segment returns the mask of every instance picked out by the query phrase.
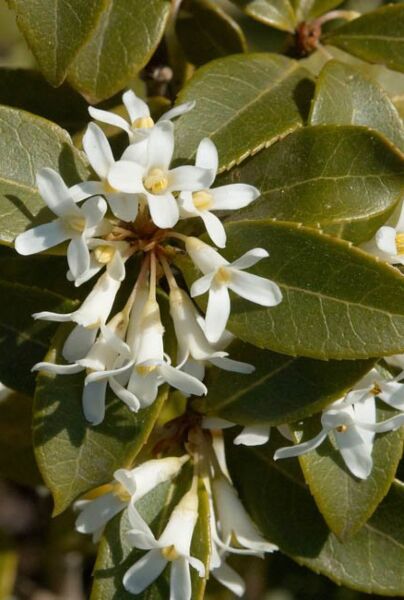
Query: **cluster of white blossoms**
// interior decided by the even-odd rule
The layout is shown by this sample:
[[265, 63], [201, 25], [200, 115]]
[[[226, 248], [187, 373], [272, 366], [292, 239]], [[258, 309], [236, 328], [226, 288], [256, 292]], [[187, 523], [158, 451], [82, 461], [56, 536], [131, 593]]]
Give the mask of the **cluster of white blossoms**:
[[[226, 349], [234, 337], [226, 330], [231, 308], [230, 292], [268, 308], [282, 301], [281, 291], [274, 282], [245, 271], [269, 255], [265, 249], [255, 248], [230, 263], [211, 245], [175, 229], [178, 221], [200, 218], [214, 246], [224, 249], [227, 233], [215, 212], [234, 210], [247, 206], [259, 196], [258, 190], [251, 185], [239, 184], [214, 187], [218, 166], [218, 154], [213, 141], [204, 138], [197, 149], [195, 165], [171, 167], [174, 150], [174, 126], [170, 120], [192, 109], [192, 104], [179, 105], [154, 123], [144, 102], [129, 91], [122, 97], [129, 116], [128, 121], [112, 113], [90, 108], [90, 114], [96, 119], [127, 131], [129, 143], [119, 160], [115, 160], [107, 137], [97, 124], [90, 123], [83, 137], [83, 149], [97, 178], [68, 187], [57, 172], [45, 167], [37, 175], [38, 190], [55, 218], [50, 222], [25, 231], [16, 238], [15, 247], [20, 254], [27, 255], [48, 250], [60, 244], [67, 244], [68, 279], [77, 287], [97, 276], [95, 285], [76, 311], [65, 314], [42, 312], [33, 315], [37, 319], [73, 324], [64, 343], [60, 362], [40, 362], [32, 368], [55, 375], [85, 374], [82, 397], [84, 416], [94, 427], [103, 422], [106, 412], [106, 394], [108, 387], [133, 413], [146, 408], [156, 400], [160, 386], [167, 383], [187, 397], [207, 394], [207, 388], [203, 382], [206, 366], [213, 365], [222, 369], [248, 374], [254, 370], [254, 366], [230, 359]], [[85, 499], [78, 502], [77, 530], [99, 539], [107, 522], [121, 511], [126, 510], [131, 526], [126, 538], [133, 547], [149, 551], [126, 573], [123, 583], [126, 589], [135, 594], [142, 592], [171, 562], [171, 600], [188, 600], [191, 596], [190, 566], [205, 576], [205, 566], [189, 552], [198, 515], [198, 485], [204, 486], [209, 497], [212, 546], [209, 572], [238, 595], [243, 593], [244, 585], [241, 579], [225, 561], [229, 553], [262, 555], [276, 548], [263, 539], [240, 502], [225, 465], [223, 446], [218, 460], [213, 449], [204, 454], [196, 443], [197, 450], [189, 450], [194, 470], [192, 484], [172, 513], [158, 540], [136, 509], [136, 503], [159, 484], [176, 479], [189, 456], [164, 456], [147, 461], [131, 470], [118, 469], [107, 492], [92, 500]], [[175, 258], [186, 254], [201, 275], [187, 291], [178, 275]], [[168, 305], [176, 340], [175, 357], [167, 351], [162, 302]], [[192, 299], [208, 293], [206, 312], [202, 314]], [[199, 428], [199, 436], [208, 448], [212, 434]], [[136, 273], [127, 293], [122, 283], [132, 271]]]

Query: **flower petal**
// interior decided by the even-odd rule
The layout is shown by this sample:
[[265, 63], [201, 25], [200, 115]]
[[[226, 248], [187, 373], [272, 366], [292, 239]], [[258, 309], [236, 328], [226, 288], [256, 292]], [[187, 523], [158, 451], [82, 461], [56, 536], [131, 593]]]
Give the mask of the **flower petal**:
[[107, 386], [107, 381], [93, 382], [83, 386], [82, 401], [84, 415], [87, 421], [91, 423], [94, 426], [98, 425], [103, 422], [105, 415], [105, 398]]
[[57, 219], [52, 222], [37, 226], [18, 235], [15, 240], [15, 248], [18, 253], [25, 256], [41, 252], [49, 248], [56, 246], [70, 238], [70, 236], [66, 228], [60, 219]]
[[90, 266], [90, 255], [86, 239], [83, 234], [72, 239], [69, 244], [67, 252], [67, 259], [70, 271], [74, 279], [79, 277], [86, 273]]
[[278, 449], [274, 454], [274, 460], [299, 456], [315, 449], [325, 440], [328, 434], [328, 430], [323, 429], [313, 438], [305, 442], [291, 446]]
[[332, 431], [336, 442], [343, 459], [349, 470], [357, 477], [361, 479], [366, 479], [370, 474], [373, 465], [372, 456], [373, 443], [369, 440], [365, 440], [354, 426], [349, 427], [345, 432]]
[[142, 117], [146, 117], [150, 116], [149, 106], [141, 99], [137, 97], [133, 90], [127, 90], [122, 97], [122, 101], [126, 108], [132, 123], [137, 119]]
[[191, 286], [190, 293], [191, 297], [196, 297], [205, 293], [209, 290], [214, 276], [214, 272], [203, 276], [194, 282]]
[[138, 141], [129, 145], [125, 150], [122, 155], [120, 160], [131, 161], [142, 165], [146, 165], [147, 161], [147, 152], [148, 138]]
[[172, 194], [168, 193], [169, 194], [155, 196], [151, 194], [147, 194], [147, 199], [151, 217], [156, 226], [163, 229], [174, 227], [179, 218], [179, 210], [177, 202]]
[[106, 136], [99, 126], [94, 123], [90, 123], [87, 128], [82, 141], [83, 147], [86, 154], [93, 169], [101, 179], [106, 179], [109, 171], [111, 167], [115, 162], [110, 145]]
[[59, 375], [68, 374], [75, 374], [80, 372], [85, 369], [81, 365], [73, 364], [60, 364], [45, 362], [39, 362], [32, 367], [31, 371], [41, 371], [48, 372], [54, 374], [61, 374]]
[[167, 563], [160, 550], [158, 549], [153, 549], [146, 554], [129, 569], [124, 575], [123, 580], [123, 584], [126, 590], [134, 594], [139, 594], [145, 590], [163, 571]]
[[159, 121], [171, 120], [188, 112], [192, 110], [195, 106], [196, 102], [194, 101], [190, 101], [176, 106], [169, 110], [160, 117]]
[[235, 372], [243, 374], [252, 374], [255, 370], [255, 366], [248, 363], [243, 362], [234, 360], [226, 357], [214, 357], [209, 359], [212, 364], [223, 370], [231, 372]]
[[181, 391], [185, 394], [201, 396], [202, 395], [206, 395], [207, 389], [205, 385], [196, 378], [167, 364], [163, 364], [158, 368], [165, 381], [170, 385]]
[[128, 133], [130, 132], [130, 126], [127, 121], [120, 116], [111, 112], [98, 109], [94, 107], [90, 106], [88, 109], [91, 117], [96, 120], [116, 127], [122, 129]]
[[375, 239], [378, 249], [385, 253], [393, 256], [397, 254], [396, 241], [396, 230], [392, 227], [387, 226], [383, 226], [376, 232]]
[[205, 225], [208, 234], [215, 245], [221, 248], [224, 248], [226, 244], [226, 233], [223, 225], [218, 217], [208, 211], [201, 211], [200, 215]]
[[243, 580], [237, 572], [225, 562], [223, 560], [219, 567], [212, 570], [211, 572], [213, 577], [220, 583], [224, 586], [228, 588], [232, 593], [239, 597], [243, 596], [245, 592], [245, 585]]
[[42, 197], [51, 211], [61, 218], [68, 214], [76, 214], [80, 216], [80, 211], [71, 197], [69, 190], [59, 173], [50, 168], [42, 168], [37, 172], [36, 179], [37, 186]]
[[257, 198], [259, 197], [260, 193], [258, 189], [248, 184], [229, 184], [231, 185], [222, 186], [209, 190], [213, 198], [214, 202], [213, 210], [233, 210], [242, 208], [247, 206]]
[[188, 562], [185, 557], [182, 557], [172, 562], [170, 577], [170, 600], [191, 600], [192, 592], [190, 569]]
[[198, 147], [196, 156], [195, 165], [198, 167], [206, 169], [211, 171], [211, 182], [209, 186], [207, 186], [209, 189], [216, 176], [218, 170], [219, 162], [218, 154], [216, 146], [212, 140], [208, 138], [204, 138], [200, 143]]
[[164, 171], [168, 171], [174, 150], [174, 141], [173, 124], [169, 121], [161, 121], [153, 127], [148, 138], [148, 148], [147, 163], [148, 169], [157, 168]]
[[248, 268], [254, 265], [262, 259], [268, 257], [269, 253], [265, 249], [261, 248], [256, 248], [249, 251], [244, 254], [238, 259], [231, 263], [231, 267], [236, 269], [243, 270]]
[[226, 327], [230, 312], [230, 298], [228, 290], [225, 285], [219, 285], [214, 282], [210, 289], [206, 314], [205, 329], [206, 336], [209, 341], [213, 343], [218, 342]]
[[104, 527], [109, 520], [125, 508], [127, 504], [112, 493], [107, 493], [85, 504], [84, 507], [76, 520], [75, 527], [80, 533], [87, 534], [93, 533], [99, 529]]
[[211, 180], [211, 176], [210, 172], [204, 169], [192, 166], [186, 165], [172, 169], [168, 172], [169, 178], [168, 191], [177, 191], [181, 192], [186, 191], [197, 191], [209, 187]]
[[259, 276], [232, 269], [231, 272], [232, 277], [228, 285], [230, 289], [240, 296], [250, 301], [263, 306], [275, 306], [281, 302], [282, 298], [282, 293], [278, 285], [274, 282]]
[[236, 445], [255, 446], [264, 445], [269, 441], [270, 435], [270, 426], [266, 424], [261, 424], [257, 425], [245, 426], [240, 434], [235, 438], [233, 443]]
[[136, 218], [138, 212], [139, 198], [138, 194], [115, 193], [111, 193], [107, 195], [108, 203], [114, 215], [118, 218], [124, 221], [129, 222], [133, 222]]
[[98, 329], [88, 329], [79, 325], [77, 325], [68, 336], [63, 347], [63, 356], [66, 360], [71, 362], [82, 359], [87, 355], [95, 341]]
[[69, 192], [74, 202], [79, 202], [88, 198], [88, 197], [105, 193], [102, 182], [94, 181], [88, 181], [86, 182], [79, 183], [69, 188]]
[[84, 214], [86, 219], [86, 227], [90, 229], [96, 227], [102, 220], [107, 210], [107, 204], [103, 197], [99, 196], [94, 196], [90, 198], [81, 206], [81, 210]]
[[132, 392], [123, 387], [113, 376], [109, 380], [110, 387], [120, 400], [124, 402], [132, 412], [136, 412], [140, 409], [141, 405], [139, 398]]
[[130, 194], [137, 193], [144, 193], [145, 191], [143, 185], [144, 167], [136, 163], [126, 160], [122, 160], [115, 163], [109, 172], [108, 181], [112, 187], [119, 191]]

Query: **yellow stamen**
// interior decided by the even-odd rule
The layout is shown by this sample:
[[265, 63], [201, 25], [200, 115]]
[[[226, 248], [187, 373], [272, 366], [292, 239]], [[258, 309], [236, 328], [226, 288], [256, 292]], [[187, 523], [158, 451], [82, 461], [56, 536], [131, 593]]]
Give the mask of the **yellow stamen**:
[[174, 545], [172, 545], [162, 549], [161, 552], [163, 556], [166, 560], [171, 562], [172, 561], [177, 560], [180, 556], [177, 551]]
[[378, 384], [376, 382], [371, 389], [371, 394], [375, 396], [378, 396], [382, 391]]
[[153, 127], [154, 123], [153, 119], [149, 116], [150, 117], [141, 117], [137, 119], [132, 122], [132, 127], [136, 129], [148, 129]]
[[116, 251], [114, 247], [106, 245], [101, 245], [97, 247], [96, 247], [94, 251], [94, 255], [97, 261], [102, 264], [107, 264], [112, 260], [114, 256]]
[[230, 282], [231, 278], [231, 274], [228, 269], [224, 268], [226, 267], [222, 267], [220, 268], [219, 268], [215, 276], [215, 279], [217, 283], [222, 284], [226, 284]]
[[130, 501], [131, 497], [131, 496], [128, 492], [120, 483], [117, 483], [113, 485], [113, 492], [116, 497], [125, 502]]
[[144, 179], [144, 184], [145, 188], [153, 194], [157, 194], [161, 193], [165, 191], [168, 185], [168, 180], [165, 172], [159, 168], [155, 168], [150, 171]]
[[136, 368], [140, 375], [146, 376], [151, 373], [156, 369], [156, 366], [155, 365], [147, 366], [141, 366], [143, 365], [135, 367]]
[[201, 210], [209, 210], [212, 206], [213, 202], [213, 198], [211, 194], [204, 190], [194, 193], [192, 196], [193, 203], [196, 209]]
[[86, 218], [77, 216], [73, 216], [68, 219], [68, 221], [70, 228], [77, 232], [81, 233], [85, 230], [86, 226]]
[[344, 424], [342, 425], [341, 425], [337, 427], [336, 426], [336, 431], [340, 433], [344, 433], [348, 430], [348, 426]]
[[404, 253], [404, 233], [397, 233], [396, 236], [395, 241], [398, 255], [403, 255]]

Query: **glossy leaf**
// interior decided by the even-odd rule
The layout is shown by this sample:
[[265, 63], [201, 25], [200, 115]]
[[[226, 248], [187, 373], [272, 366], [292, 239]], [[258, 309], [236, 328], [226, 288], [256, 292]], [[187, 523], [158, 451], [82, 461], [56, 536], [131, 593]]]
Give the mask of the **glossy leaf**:
[[112, 96], [126, 86], [129, 82], [145, 65], [151, 57], [160, 41], [166, 25], [170, 9], [170, 4], [169, 0], [107, 0], [107, 6], [94, 33], [89, 41], [80, 51], [70, 69], [68, 76], [69, 82], [91, 102], [95, 103]]
[[278, 55], [258, 53], [232, 56], [215, 60], [201, 68], [180, 93], [178, 103], [195, 100], [197, 104], [193, 110], [179, 119], [176, 126], [176, 135], [177, 141], [176, 158], [193, 159], [200, 140], [204, 137], [210, 137], [217, 145], [221, 169], [228, 168], [301, 126], [308, 109], [312, 90], [311, 76], [294, 61]]
[[55, 331], [55, 325], [50, 322], [34, 320], [31, 314], [44, 310], [66, 312], [73, 309], [74, 304], [58, 294], [16, 283], [11, 283], [0, 280], [0, 381], [11, 388], [29, 395], [33, 393], [35, 385], [35, 377], [31, 372], [32, 366], [43, 359], [48, 349], [50, 341]]
[[73, 147], [69, 134], [53, 123], [20, 110], [0, 106], [0, 243], [10, 244], [18, 233], [39, 223], [48, 221], [53, 217], [36, 190], [36, 172], [43, 167], [50, 167], [60, 172], [69, 186], [87, 177], [88, 171], [82, 154]]
[[235, 342], [228, 349], [231, 358], [252, 364], [256, 367], [255, 372], [249, 375], [210, 369], [207, 375], [206, 384], [209, 390], [206, 398], [195, 401], [194, 405], [202, 412], [216, 415], [242, 425], [255, 424], [266, 422], [272, 425], [277, 425], [294, 421], [314, 414], [331, 402], [344, 395], [371, 367], [373, 361], [320, 361], [292, 357], [258, 349], [247, 344]]
[[[130, 600], [134, 596], [125, 590], [122, 584], [123, 575], [142, 555], [142, 551], [134, 550], [126, 543], [125, 535], [130, 526], [127, 514], [123, 513], [114, 518], [107, 526], [99, 547], [94, 575], [94, 582], [91, 595], [91, 600], [109, 600], [116, 599], [118, 595], [120, 600]], [[138, 502], [137, 507], [141, 515], [151, 527], [157, 538], [163, 530], [174, 507], [190, 486], [190, 474], [188, 469], [184, 469], [180, 476], [172, 484], [166, 483], [161, 484]], [[207, 565], [210, 549], [208, 533], [209, 529], [209, 509], [204, 491], [200, 491], [199, 518], [195, 531], [191, 549], [191, 555], [198, 557]], [[153, 600], [166, 600], [169, 596], [169, 567], [162, 574], [144, 593], [136, 596], [141, 600], [145, 600], [153, 597]], [[191, 573], [193, 590], [192, 600], [202, 600], [205, 581]]]
[[[92, 489], [110, 481], [115, 470], [121, 467], [130, 465], [146, 441], [158, 416], [167, 394], [167, 390], [162, 390], [158, 398], [150, 408], [133, 413], [119, 400], [111, 392], [107, 393], [106, 415], [102, 424], [94, 427], [87, 422], [83, 414], [81, 398], [84, 378], [83, 374], [54, 376], [42, 372], [38, 377], [35, 396], [33, 428], [34, 432], [34, 445], [37, 462], [45, 483], [52, 493], [55, 505], [54, 514], [58, 514], [64, 510], [79, 496]], [[46, 361], [60, 361], [60, 350], [66, 337], [66, 329], [61, 327], [46, 357]]]
[[[239, 338], [256, 346], [291, 355], [323, 359], [359, 359], [404, 352], [404, 278], [398, 270], [351, 246], [347, 243], [295, 224], [270, 221], [244, 221], [227, 224], [227, 247], [222, 253], [231, 262], [252, 248], [259, 247], [266, 249], [270, 255], [248, 271], [275, 281], [283, 292], [283, 301], [275, 307], [265, 308], [234, 296], [228, 328]], [[183, 259], [178, 263], [190, 283], [200, 275]]]
[[42, 482], [35, 460], [32, 445], [31, 421], [32, 417], [32, 398], [10, 390], [9, 393], [2, 394], [0, 401], [0, 477], [9, 479], [20, 484], [35, 486]]
[[403, 194], [404, 172], [404, 157], [388, 141], [377, 133], [361, 127], [325, 125], [318, 125], [297, 131], [268, 149], [251, 158], [222, 178], [221, 183], [239, 182], [249, 183], [259, 188], [262, 196], [248, 207], [231, 216], [228, 220], [274, 218], [320, 228], [325, 232], [357, 242], [368, 240], [390, 215]]
[[293, 32], [297, 23], [294, 9], [291, 0], [231, 0], [248, 15], [261, 22], [285, 31]]
[[404, 485], [395, 482], [389, 493], [366, 525], [349, 541], [342, 543], [328, 529], [316, 506], [308, 488], [305, 484], [296, 459], [273, 461], [272, 456], [275, 449], [284, 444], [284, 440], [274, 432], [272, 443], [261, 447], [249, 448], [232, 445], [227, 454], [232, 476], [239, 490], [244, 503], [257, 524], [268, 539], [279, 546], [281, 551], [290, 556], [300, 564], [307, 566], [317, 573], [325, 575], [337, 583], [360, 591], [391, 596], [400, 596], [404, 594], [404, 584], [400, 567], [404, 558]]
[[[333, 446], [328, 438], [318, 449], [298, 457], [307, 483], [319, 509], [329, 527], [342, 542], [356, 534], [371, 516], [388, 491], [393, 481], [403, 450], [403, 430], [399, 430], [376, 436], [372, 456], [374, 465], [371, 474], [366, 480], [360, 480], [352, 475], [347, 469], [339, 453]], [[310, 438], [317, 434], [321, 428], [317, 419], [317, 423], [305, 423], [304, 432]], [[392, 410], [378, 410], [378, 422], [392, 417]]]
[[25, 37], [44, 75], [52, 85], [57, 86], [63, 82], [68, 67], [81, 47], [89, 37], [96, 26], [98, 21], [105, 6], [105, 0], [8, 0], [10, 7], [15, 11], [18, 25]]
[[323, 42], [329, 44], [334, 45], [356, 56], [372, 63], [379, 63], [384, 64], [390, 68], [399, 71], [404, 71], [404, 4], [386, 6], [366, 14], [337, 28], [324, 37]]
[[399, 148], [404, 152], [404, 125], [392, 101], [380, 86], [363, 75], [361, 69], [335, 61], [329, 61], [322, 70], [317, 84], [315, 96], [311, 110], [310, 121], [312, 125], [329, 124], [345, 125], [349, 124], [366, 126], [377, 130], [383, 134]]
[[178, 38], [189, 61], [198, 66], [217, 58], [236, 53], [246, 51], [246, 42], [242, 31], [235, 21], [222, 10], [209, 0], [190, 0], [181, 5], [182, 9], [177, 18], [175, 27]]
[[291, 0], [294, 6], [298, 23], [299, 22], [305, 20], [309, 20], [324, 14], [341, 4], [342, 4], [342, 0]]

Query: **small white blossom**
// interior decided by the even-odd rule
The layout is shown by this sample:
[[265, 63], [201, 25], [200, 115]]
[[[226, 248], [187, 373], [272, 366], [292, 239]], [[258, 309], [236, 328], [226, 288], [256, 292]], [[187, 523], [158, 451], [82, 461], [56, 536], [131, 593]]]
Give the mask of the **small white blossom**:
[[165, 528], [157, 540], [152, 532], [133, 507], [133, 503], [129, 504], [128, 513], [132, 528], [127, 534], [128, 542], [136, 548], [149, 551], [124, 574], [123, 583], [126, 590], [134, 594], [140, 594], [162, 573], [168, 563], [171, 563], [170, 582], [170, 600], [190, 600], [192, 593], [190, 566], [197, 570], [200, 577], [205, 577], [205, 568], [203, 563], [198, 559], [190, 555], [191, 542], [198, 517], [198, 498], [196, 481], [195, 479], [190, 489], [183, 497], [173, 511]]
[[282, 294], [278, 286], [272, 281], [259, 276], [244, 272], [244, 270], [254, 265], [260, 260], [268, 256], [268, 251], [258, 248], [249, 251], [234, 262], [230, 263], [209, 245], [194, 237], [186, 237], [186, 249], [195, 265], [201, 270], [205, 275], [193, 283], [191, 289], [191, 296], [195, 297], [209, 291], [209, 296], [206, 317], [206, 335], [209, 341], [217, 342], [223, 334], [230, 314], [230, 300], [229, 289], [245, 299], [263, 306], [274, 306], [280, 303], [282, 299]]
[[366, 243], [362, 244], [362, 248], [372, 254], [391, 264], [404, 264], [404, 202], [401, 206], [401, 210], [399, 216], [395, 212], [386, 224], [379, 228], [374, 237]]
[[190, 191], [200, 189], [210, 180], [210, 173], [205, 169], [192, 166], [182, 166], [170, 170], [170, 164], [174, 149], [174, 138], [172, 122], [162, 121], [151, 130], [147, 146], [147, 160], [143, 163], [127, 160], [118, 161], [112, 168], [109, 177], [109, 182], [114, 188], [126, 193], [142, 194], [146, 197], [151, 217], [156, 226], [163, 229], [173, 227], [179, 219], [179, 208], [173, 192]]
[[[177, 475], [189, 457], [185, 456], [182, 457], [171, 457], [150, 460], [131, 470], [121, 469], [115, 471], [112, 491], [103, 494], [92, 500], [83, 500], [76, 502], [74, 508], [81, 512], [76, 520], [75, 527], [80, 533], [93, 535], [94, 541], [98, 541], [108, 521], [127, 507], [130, 502], [134, 504], [161, 483], [171, 480]], [[131, 511], [136, 511], [134, 505]]]
[[200, 217], [203, 221], [209, 235], [214, 244], [222, 248], [226, 245], [226, 235], [225, 230], [219, 218], [209, 211], [223, 211], [239, 209], [248, 205], [259, 196], [259, 192], [255, 187], [245, 184], [232, 184], [210, 189], [215, 179], [218, 168], [218, 156], [215, 144], [208, 138], [204, 138], [198, 147], [195, 165], [208, 171], [211, 175], [210, 179], [205, 187], [195, 192], [182, 192], [179, 197], [180, 213], [181, 218]]
[[105, 267], [110, 277], [114, 278], [118, 281], [122, 281], [125, 277], [125, 265], [124, 256], [130, 247], [126, 242], [117, 242], [94, 238], [88, 241], [88, 246], [90, 253], [90, 260], [88, 268], [83, 274], [75, 279], [69, 270], [66, 277], [71, 281], [73, 281], [76, 287], [81, 285], [96, 275]]
[[30, 229], [18, 235], [15, 241], [15, 247], [18, 253], [25, 255], [29, 255], [44, 251], [70, 239], [67, 252], [67, 259], [70, 271], [75, 280], [88, 270], [90, 263], [90, 257], [88, 243], [92, 237], [105, 233], [109, 230], [108, 224], [103, 220], [108, 206], [104, 199], [98, 196], [88, 199], [81, 207], [77, 206], [69, 190], [58, 173], [47, 167], [37, 173], [37, 184], [40, 194], [50, 210], [59, 217], [53, 221]]
[[[155, 124], [150, 115], [150, 111], [148, 105], [142, 99], [138, 98], [132, 90], [127, 90], [122, 97], [123, 103], [127, 111], [129, 119], [127, 120], [116, 114], [111, 112], [98, 109], [94, 107], [89, 107], [89, 114], [96, 120], [114, 126], [127, 132], [131, 143], [141, 142], [147, 138]], [[169, 121], [181, 115], [190, 111], [194, 106], [196, 102], [189, 102], [177, 106], [167, 112], [161, 116], [158, 122]]]

